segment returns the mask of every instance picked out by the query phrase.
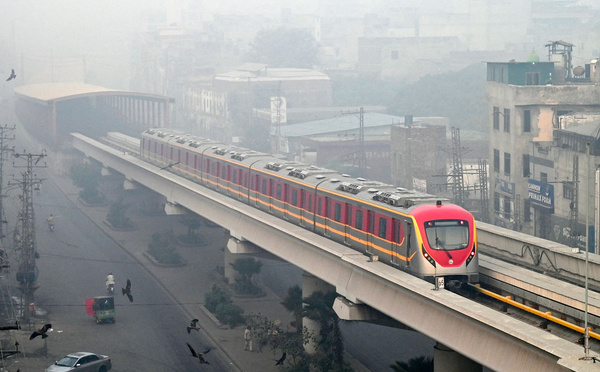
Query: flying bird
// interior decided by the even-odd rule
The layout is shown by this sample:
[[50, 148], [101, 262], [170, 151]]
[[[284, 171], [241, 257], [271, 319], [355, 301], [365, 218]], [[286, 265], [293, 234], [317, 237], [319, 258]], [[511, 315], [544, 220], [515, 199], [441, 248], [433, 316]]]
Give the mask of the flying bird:
[[197, 324], [199, 320], [197, 319], [192, 319], [189, 326], [187, 328], [187, 333], [190, 334], [191, 330], [195, 330], [199, 331], [201, 329]]
[[189, 343], [186, 343], [190, 351], [192, 356], [198, 358], [200, 363], [203, 364], [210, 364], [209, 362], [204, 359], [203, 355], [207, 354], [211, 349], [209, 348], [204, 351], [205, 352], [200, 353], [196, 353], [196, 352]]
[[14, 70], [15, 69], [11, 69], [11, 73], [9, 77], [5, 80], [8, 81], [15, 79], [17, 75], [16, 74]]
[[133, 297], [131, 293], [131, 284], [130, 279], [127, 279], [127, 281], [126, 288], [122, 288], [122, 294], [127, 296], [130, 302], [133, 302]]
[[38, 330], [33, 332], [31, 335], [29, 339], [31, 340], [41, 335], [43, 339], [48, 337], [47, 332], [52, 330], [52, 325], [50, 324], [45, 324]]
[[286, 356], [286, 352], [284, 351], [281, 357], [277, 360], [275, 365], [277, 366], [278, 365], [283, 365], [284, 359], [285, 361], [287, 354]]

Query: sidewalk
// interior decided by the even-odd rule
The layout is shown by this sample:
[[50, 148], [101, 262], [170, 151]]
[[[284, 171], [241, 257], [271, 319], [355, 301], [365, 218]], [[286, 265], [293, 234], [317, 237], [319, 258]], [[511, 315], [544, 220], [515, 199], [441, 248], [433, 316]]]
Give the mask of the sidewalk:
[[[217, 319], [201, 305], [204, 301], [204, 295], [215, 281], [224, 285], [222, 276], [217, 272], [217, 267], [224, 266], [224, 252], [229, 236], [227, 231], [219, 227], [201, 226], [199, 232], [206, 244], [200, 247], [177, 246], [177, 251], [187, 263], [183, 266], [171, 267], [158, 264], [149, 259], [146, 253], [151, 235], [157, 232], [162, 235], [186, 233], [186, 227], [177, 221], [181, 216], [152, 216], [137, 209], [139, 203], [133, 203], [128, 214], [138, 228], [133, 231], [114, 231], [104, 221], [109, 207], [87, 207], [77, 200], [79, 191], [68, 177], [55, 177], [54, 181], [64, 194], [100, 228], [150, 272], [172, 297], [174, 302], [181, 304], [191, 319], [198, 318], [200, 326], [218, 347], [233, 360], [236, 367], [232, 369], [246, 372], [257, 371], [267, 372], [280, 370], [273, 362], [281, 355], [274, 355], [269, 349], [263, 349], [262, 353], [254, 352], [244, 351], [244, 341], [243, 337], [245, 326], [241, 325], [233, 329], [219, 323]], [[259, 314], [271, 320], [281, 320], [284, 325], [289, 324], [293, 319], [292, 314], [280, 304], [281, 299], [264, 287], [266, 296], [257, 298], [243, 298], [232, 296], [233, 302], [244, 310], [244, 315]]]

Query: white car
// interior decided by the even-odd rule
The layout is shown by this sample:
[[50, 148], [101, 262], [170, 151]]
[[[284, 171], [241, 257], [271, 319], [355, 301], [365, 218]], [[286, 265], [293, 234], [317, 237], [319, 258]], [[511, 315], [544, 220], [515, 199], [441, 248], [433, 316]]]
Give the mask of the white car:
[[109, 357], [105, 355], [100, 355], [88, 352], [75, 352], [67, 355], [47, 368], [46, 368], [45, 372], [65, 372], [69, 371], [88, 372], [108, 372], [112, 367], [111, 361]]

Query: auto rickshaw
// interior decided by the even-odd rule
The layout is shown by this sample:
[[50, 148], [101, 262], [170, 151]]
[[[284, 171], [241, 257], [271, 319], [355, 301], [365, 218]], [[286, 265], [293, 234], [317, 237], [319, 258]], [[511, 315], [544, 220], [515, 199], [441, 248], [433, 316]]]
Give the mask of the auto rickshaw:
[[91, 299], [86, 299], [86, 310], [88, 315], [93, 316], [95, 320], [98, 324], [106, 322], [115, 322], [115, 317], [114, 298], [111, 296], [98, 296]]

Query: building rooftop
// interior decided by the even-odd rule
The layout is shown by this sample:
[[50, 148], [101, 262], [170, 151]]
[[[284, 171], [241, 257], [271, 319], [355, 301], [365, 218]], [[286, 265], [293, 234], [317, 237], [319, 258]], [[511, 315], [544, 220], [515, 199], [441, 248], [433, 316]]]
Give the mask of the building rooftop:
[[267, 65], [257, 64], [246, 64], [233, 71], [218, 74], [215, 76], [215, 80], [233, 81], [252, 81], [256, 82], [265, 81], [296, 80], [330, 80], [330, 78], [325, 74], [315, 70], [296, 68], [268, 68]]
[[[280, 126], [280, 132], [282, 137], [298, 137], [339, 132], [358, 130], [360, 127], [360, 119], [358, 114], [345, 114], [340, 116], [328, 119], [319, 120], [297, 124], [285, 125]], [[373, 128], [377, 127], [404, 124], [404, 117], [390, 115], [377, 113], [364, 113], [363, 118], [365, 128]], [[271, 126], [271, 135], [275, 135], [276, 128]]]

